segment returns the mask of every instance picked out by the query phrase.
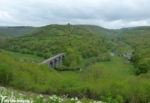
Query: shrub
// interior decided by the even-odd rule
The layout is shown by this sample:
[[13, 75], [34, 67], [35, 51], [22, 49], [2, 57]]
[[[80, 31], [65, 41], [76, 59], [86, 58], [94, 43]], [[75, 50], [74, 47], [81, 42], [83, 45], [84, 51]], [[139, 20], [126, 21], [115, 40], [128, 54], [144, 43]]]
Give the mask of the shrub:
[[6, 86], [7, 86], [11, 83], [9, 82], [13, 80], [13, 74], [11, 69], [9, 65], [5, 63], [1, 63], [0, 61], [0, 84]]

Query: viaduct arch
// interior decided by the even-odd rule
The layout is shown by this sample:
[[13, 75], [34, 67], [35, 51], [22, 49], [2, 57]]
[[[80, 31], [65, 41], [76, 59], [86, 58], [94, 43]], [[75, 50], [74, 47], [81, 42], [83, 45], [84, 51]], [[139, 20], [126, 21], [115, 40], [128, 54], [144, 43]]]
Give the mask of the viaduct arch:
[[62, 54], [59, 54], [48, 59], [43, 61], [44, 62], [39, 63], [42, 64], [46, 64], [50, 67], [53, 68], [57, 68], [61, 63], [62, 65], [62, 60], [65, 55], [65, 53], [60, 53]]

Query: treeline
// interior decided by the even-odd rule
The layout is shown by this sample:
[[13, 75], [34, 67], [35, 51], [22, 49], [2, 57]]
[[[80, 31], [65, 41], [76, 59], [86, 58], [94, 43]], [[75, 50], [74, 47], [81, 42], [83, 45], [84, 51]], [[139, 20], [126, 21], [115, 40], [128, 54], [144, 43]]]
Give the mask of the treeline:
[[131, 60], [135, 63], [136, 73], [138, 75], [142, 73], [147, 73], [150, 69], [150, 41], [149, 43], [150, 39], [150, 27], [138, 27], [136, 28], [130, 28], [132, 29], [122, 31], [121, 36], [120, 34], [117, 38], [117, 40], [122, 41], [124, 41], [130, 45], [134, 48], [133, 56], [132, 56]]
[[[36, 55], [42, 57], [46, 59], [57, 54], [64, 52], [66, 52], [67, 55], [65, 56], [66, 60], [65, 59], [64, 65], [68, 67], [68, 66], [72, 67], [72, 66], [76, 67], [79, 63], [81, 63], [83, 59], [88, 58], [94, 57], [98, 57], [98, 56], [106, 53], [112, 49], [113, 49], [113, 45], [107, 40], [106, 41], [105, 37], [101, 36], [93, 30], [92, 30], [90, 26], [78, 25], [50, 25], [48, 26], [42, 27], [30, 34], [23, 36], [11, 39], [8, 40], [0, 44], [0, 47], [3, 49], [10, 51], [23, 53], [28, 54]], [[109, 54], [108, 57], [109, 59]]]

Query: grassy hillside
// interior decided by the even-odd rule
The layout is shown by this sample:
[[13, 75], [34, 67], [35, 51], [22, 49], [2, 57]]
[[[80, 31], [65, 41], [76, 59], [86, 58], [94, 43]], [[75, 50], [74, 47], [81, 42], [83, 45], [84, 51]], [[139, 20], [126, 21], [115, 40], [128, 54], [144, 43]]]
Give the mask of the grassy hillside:
[[[93, 29], [94, 27], [95, 26], [77, 25], [51, 25], [43, 27], [42, 27], [31, 33], [26, 35], [15, 38], [9, 39], [9, 40], [2, 43], [0, 47], [3, 49], [10, 51], [17, 52], [25, 54], [29, 54], [36, 55], [42, 57], [46, 58], [45, 59], [60, 53], [65, 52], [66, 52], [65, 61], [64, 60], [64, 65], [68, 67], [76, 67], [80, 63], [81, 63], [83, 59], [94, 57], [102, 56], [102, 54], [105, 54], [103, 60], [109, 60], [109, 55], [105, 53], [107, 53], [115, 48], [111, 42], [110, 42], [104, 37]], [[103, 29], [104, 28], [99, 27], [99, 28]], [[95, 57], [94, 60], [95, 62]], [[67, 67], [62, 67], [65, 68]]]
[[45, 58], [34, 55], [28, 54], [24, 54], [17, 52], [5, 51], [7, 50], [0, 49], [1, 52], [8, 54], [14, 59], [20, 61], [24, 62], [22, 61], [27, 62], [29, 62], [38, 63], [42, 61], [44, 61], [44, 59]]
[[0, 32], [8, 35], [12, 37], [15, 36], [17, 36], [29, 33], [37, 29], [36, 27], [22, 26], [16, 26], [14, 27], [0, 27]]

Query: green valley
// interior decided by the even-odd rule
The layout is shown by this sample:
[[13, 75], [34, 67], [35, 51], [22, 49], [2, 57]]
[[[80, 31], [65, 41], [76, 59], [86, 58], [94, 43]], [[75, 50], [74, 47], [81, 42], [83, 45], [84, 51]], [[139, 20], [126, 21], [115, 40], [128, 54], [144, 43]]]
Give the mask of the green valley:
[[[16, 90], [30, 91], [37, 94], [50, 95], [55, 95], [60, 96], [64, 95], [68, 98], [77, 97], [84, 103], [88, 103], [94, 100], [101, 101], [109, 103], [146, 103], [150, 102], [150, 70], [150, 42], [149, 44], [150, 36], [150, 27], [143, 27], [127, 28], [116, 30], [106, 29], [98, 26], [88, 25], [69, 25], [51, 25], [40, 27], [35, 30], [24, 35], [20, 34], [20, 36], [16, 37], [7, 38], [0, 42], [0, 85], [7, 87], [11, 87]], [[40, 62], [59, 53], [65, 53], [65, 56], [61, 65], [56, 69], [51, 68], [46, 65], [39, 65]], [[131, 59], [128, 59], [126, 55], [131, 54]], [[77, 103], [69, 101], [68, 103]], [[40, 103], [44, 103], [43, 99]]]

